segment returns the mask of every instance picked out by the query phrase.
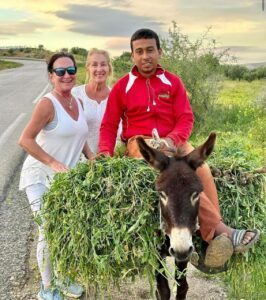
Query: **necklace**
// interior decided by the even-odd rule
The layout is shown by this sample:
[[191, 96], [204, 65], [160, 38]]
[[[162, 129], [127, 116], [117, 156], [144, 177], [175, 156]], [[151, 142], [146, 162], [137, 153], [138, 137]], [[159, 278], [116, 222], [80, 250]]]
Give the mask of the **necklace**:
[[55, 93], [68, 101], [68, 106], [69, 110], [71, 110], [72, 112], [73, 108], [73, 99], [72, 94], [69, 100], [68, 98], [67, 98], [60, 93], [55, 90], [54, 91]]

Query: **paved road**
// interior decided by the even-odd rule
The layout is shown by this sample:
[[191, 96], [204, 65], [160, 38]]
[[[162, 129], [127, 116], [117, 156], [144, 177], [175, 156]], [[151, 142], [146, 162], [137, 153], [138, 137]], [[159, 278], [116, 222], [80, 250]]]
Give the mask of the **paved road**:
[[1, 174], [0, 179], [0, 202], [5, 199], [7, 189], [9, 181], [22, 158], [23, 153], [17, 144], [17, 141], [22, 129], [28, 120], [32, 111], [34, 104], [41, 95], [49, 88], [48, 84], [48, 80], [46, 72], [46, 66], [44, 62], [36, 61], [16, 60], [24, 64], [22, 67], [13, 69], [4, 70], [0, 71], [0, 155], [0, 170]]
[[49, 87], [46, 72], [46, 66], [44, 62], [30, 61], [23, 60], [24, 67], [0, 71], [0, 300], [18, 299], [9, 294], [9, 288], [11, 284], [19, 283], [23, 280], [27, 273], [25, 269], [27, 257], [32, 224], [32, 220], [30, 217], [30, 211], [27, 205], [27, 201], [22, 193], [18, 191], [18, 170], [25, 155], [21, 148], [17, 145], [17, 141], [22, 130], [29, 119], [35, 102]]

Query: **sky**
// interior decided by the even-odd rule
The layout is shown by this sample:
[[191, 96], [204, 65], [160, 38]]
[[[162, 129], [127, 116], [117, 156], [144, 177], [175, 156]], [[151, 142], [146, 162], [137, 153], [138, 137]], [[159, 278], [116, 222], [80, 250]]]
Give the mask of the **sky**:
[[54, 51], [64, 48], [80, 47], [88, 49], [95, 47], [108, 50], [113, 57], [120, 55], [125, 51], [130, 51], [129, 38], [138, 28], [149, 28], [154, 30], [162, 37], [167, 37], [169, 29], [174, 21], [183, 33], [193, 40], [199, 38], [210, 27], [209, 37], [216, 40], [217, 46], [222, 48], [230, 48], [230, 54], [237, 57], [237, 63], [253, 63], [266, 61], [266, 5], [263, 0], [121, 0], [71, 0], [0, 0], [0, 47], [13, 46], [20, 46], [37, 47], [42, 44], [46, 49]]

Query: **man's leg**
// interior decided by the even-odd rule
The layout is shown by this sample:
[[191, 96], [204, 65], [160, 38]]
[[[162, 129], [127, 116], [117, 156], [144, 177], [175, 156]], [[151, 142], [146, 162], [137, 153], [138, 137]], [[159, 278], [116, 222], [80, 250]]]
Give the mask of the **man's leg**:
[[[209, 243], [214, 237], [218, 236], [224, 232], [231, 240], [234, 229], [230, 227], [223, 223], [220, 211], [218, 196], [217, 191], [211, 171], [208, 165], [205, 163], [200, 167], [198, 168], [196, 172], [200, 179], [202, 183], [204, 192], [201, 195], [200, 201], [199, 216], [200, 230], [202, 239]], [[183, 155], [186, 155], [191, 152], [194, 148], [188, 143], [186, 143], [179, 147], [179, 148]], [[249, 243], [255, 235], [255, 233], [251, 231], [247, 231], [242, 241], [244, 245]]]

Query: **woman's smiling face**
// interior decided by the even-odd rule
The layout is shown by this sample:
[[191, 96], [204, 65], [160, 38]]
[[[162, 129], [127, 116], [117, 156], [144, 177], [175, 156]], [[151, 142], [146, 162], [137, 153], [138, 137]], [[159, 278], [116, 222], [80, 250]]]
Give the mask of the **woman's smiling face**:
[[[76, 82], [76, 74], [72, 75], [68, 74], [67, 70], [63, 76], [57, 76], [55, 72], [50, 73], [50, 79], [52, 83], [57, 90], [65, 91], [69, 91], [75, 86]], [[59, 68], [63, 68], [74, 67], [74, 62], [68, 57], [60, 57], [55, 61], [53, 65], [53, 69]]]
[[110, 74], [110, 68], [106, 57], [105, 56], [105, 55], [99, 53], [95, 53], [90, 56], [89, 61], [88, 70], [90, 81], [97, 83], [102, 83], [106, 82], [108, 77]]

